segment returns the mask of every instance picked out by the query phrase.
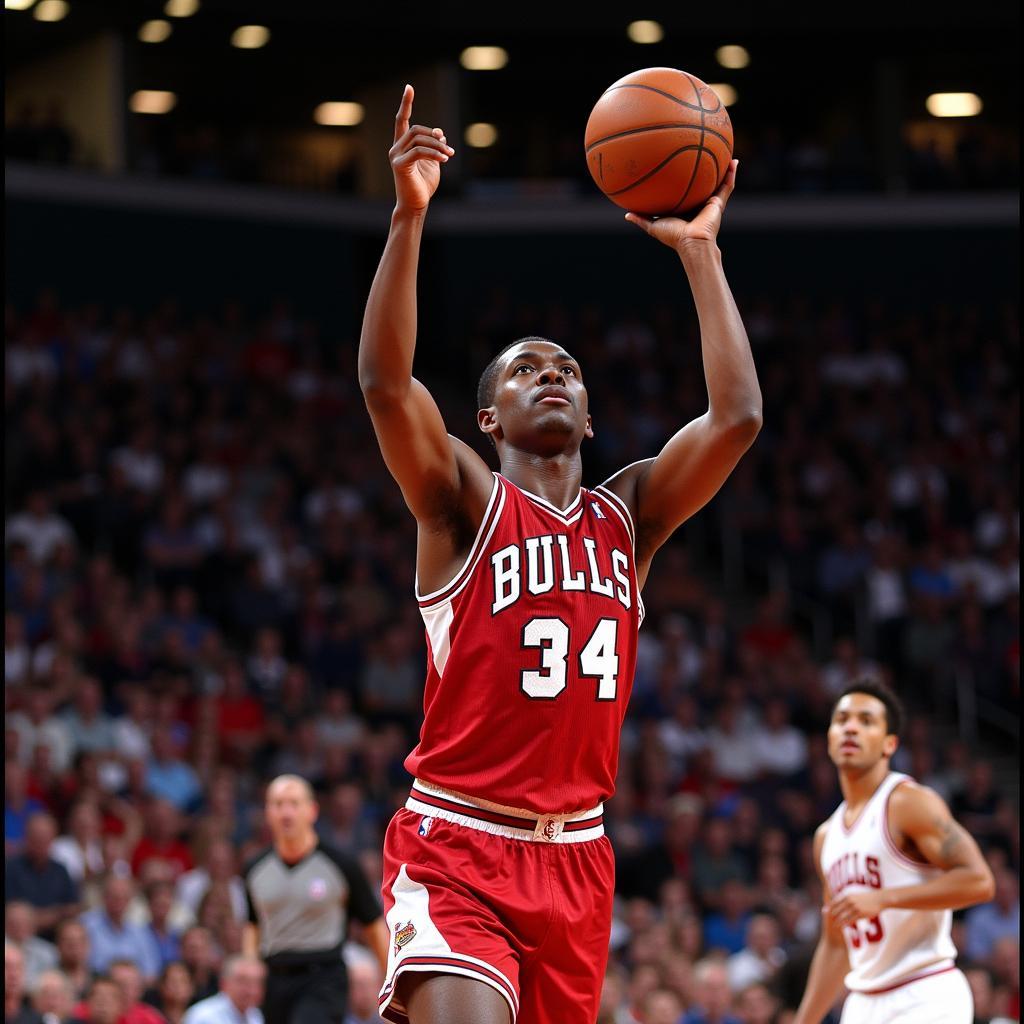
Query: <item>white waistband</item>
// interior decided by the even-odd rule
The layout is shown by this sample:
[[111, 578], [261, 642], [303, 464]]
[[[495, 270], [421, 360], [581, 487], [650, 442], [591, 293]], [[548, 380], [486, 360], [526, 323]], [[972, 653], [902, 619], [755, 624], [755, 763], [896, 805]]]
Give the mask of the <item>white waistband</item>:
[[[574, 843], [591, 841], [604, 835], [603, 818], [603, 804], [582, 812], [539, 814], [535, 812], [478, 799], [471, 799], [416, 778], [412, 792], [405, 805], [406, 809], [422, 815], [427, 819], [439, 818], [502, 837], [527, 841], [554, 843]], [[490, 820], [493, 816], [520, 819], [523, 824]], [[438, 800], [452, 806], [439, 806], [431, 800]], [[583, 822], [594, 821], [593, 825], [580, 827]], [[430, 825], [420, 826], [426, 835]]]

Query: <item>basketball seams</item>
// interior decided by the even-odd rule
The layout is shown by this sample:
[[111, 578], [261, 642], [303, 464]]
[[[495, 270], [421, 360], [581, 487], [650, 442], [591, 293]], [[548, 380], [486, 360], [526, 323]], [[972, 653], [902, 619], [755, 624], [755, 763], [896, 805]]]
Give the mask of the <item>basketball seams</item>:
[[[606, 95], [611, 92], [628, 88], [641, 89], [654, 92], [688, 109], [695, 111], [704, 111], [708, 113], [717, 113], [721, 108], [721, 101], [719, 97], [719, 105], [714, 108], [704, 108], [701, 102], [695, 103], [687, 102], [668, 92], [649, 85], [634, 83], [627, 83], [622, 85], [612, 86], [601, 95]], [[701, 97], [698, 91], [698, 100]]]
[[701, 92], [691, 76], [684, 71], [683, 74], [691, 84], [697, 96], [701, 118], [699, 148], [687, 186], [680, 200], [670, 209], [669, 213], [674, 213], [682, 208], [697, 176], [701, 158], [705, 151], [704, 141], [706, 126], [706, 115]]
[[607, 142], [633, 135], [642, 134], [654, 131], [686, 129], [694, 131], [701, 131], [718, 139], [725, 145], [731, 156], [732, 150], [732, 144], [724, 135], [713, 129], [699, 126], [690, 122], [667, 122], [658, 124], [629, 129], [614, 133], [593, 141], [586, 146], [585, 152], [589, 154], [595, 148]]
[[663, 169], [670, 162], [684, 152], [690, 152], [703, 149], [700, 145], [694, 144], [678, 148], [667, 156], [662, 162], [635, 181], [623, 188], [614, 191], [604, 193], [609, 197], [621, 195], [642, 184], [647, 181]]

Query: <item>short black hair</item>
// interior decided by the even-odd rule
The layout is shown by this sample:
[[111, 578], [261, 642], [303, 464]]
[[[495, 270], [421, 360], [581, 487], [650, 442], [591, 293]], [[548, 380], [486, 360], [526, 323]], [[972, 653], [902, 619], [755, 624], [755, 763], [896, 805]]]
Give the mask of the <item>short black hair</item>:
[[832, 714], [842, 697], [855, 693], [868, 695], [878, 699], [886, 708], [886, 722], [888, 734], [900, 737], [903, 724], [904, 713], [901, 701], [894, 691], [877, 677], [867, 676], [860, 679], [846, 686], [836, 699], [833, 705]]
[[483, 409], [488, 408], [493, 404], [501, 358], [511, 349], [523, 343], [530, 342], [540, 342], [550, 344], [557, 344], [549, 339], [538, 336], [528, 336], [516, 340], [507, 345], [493, 357], [484, 370], [480, 378], [477, 391], [477, 409]]

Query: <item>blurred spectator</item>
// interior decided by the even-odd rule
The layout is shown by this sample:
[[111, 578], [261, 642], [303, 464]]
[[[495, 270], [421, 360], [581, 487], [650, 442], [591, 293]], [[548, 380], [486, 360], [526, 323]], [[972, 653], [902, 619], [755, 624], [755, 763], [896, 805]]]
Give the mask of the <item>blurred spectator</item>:
[[72, 1020], [74, 1024], [118, 1024], [126, 1008], [121, 988], [112, 978], [102, 975], [92, 979], [82, 1013], [76, 1012]]
[[193, 985], [187, 967], [180, 961], [166, 963], [157, 984], [147, 995], [147, 1001], [161, 1014], [168, 1024], [181, 1024], [189, 1006], [193, 1000]]
[[[150, 801], [146, 817], [146, 831], [136, 846], [131, 861], [132, 873], [140, 878], [145, 866], [151, 860], [163, 861], [169, 865], [171, 878], [176, 879], [184, 872], [191, 870], [193, 865], [192, 856], [187, 845], [180, 838], [183, 831], [183, 821], [179, 808], [169, 799], [156, 798]], [[163, 742], [171, 743], [164, 734]]]
[[706, 917], [704, 936], [706, 947], [710, 950], [733, 954], [740, 953], [744, 948], [745, 939], [751, 918], [749, 911], [749, 899], [746, 891], [741, 883], [734, 879], [723, 881], [717, 893], [715, 902], [719, 909]]
[[42, 972], [30, 987], [32, 996], [32, 1007], [40, 1016], [43, 1024], [66, 1024], [70, 1021], [75, 1003], [75, 995], [68, 977], [56, 969]]
[[169, 963], [178, 960], [180, 953], [180, 932], [171, 922], [171, 916], [175, 901], [175, 887], [173, 882], [158, 880], [147, 885], [145, 893], [149, 919], [146, 927], [159, 953], [161, 970]]
[[184, 1024], [238, 1024], [239, 1018], [246, 1024], [263, 1024], [263, 1015], [259, 1008], [263, 998], [265, 984], [266, 968], [259, 960], [250, 957], [236, 956], [228, 959], [224, 964], [221, 975], [221, 992], [195, 1004], [185, 1013]]
[[50, 814], [36, 813], [26, 823], [24, 853], [7, 861], [5, 876], [5, 903], [14, 900], [26, 901], [36, 909], [36, 927], [41, 937], [53, 937], [56, 926], [62, 921], [77, 914], [80, 908], [78, 890], [65, 868], [50, 856], [50, 848], [56, 836], [56, 823]]
[[158, 976], [160, 969], [160, 954], [152, 937], [144, 927], [128, 923], [126, 913], [135, 893], [134, 882], [129, 878], [108, 875], [103, 887], [103, 906], [82, 914], [82, 922], [88, 932], [90, 951], [89, 966], [94, 973], [105, 973], [115, 960], [130, 960], [138, 966], [146, 983], [151, 983]]
[[722, 961], [710, 959], [705, 959], [696, 964], [694, 974], [695, 985], [694, 1004], [681, 1018], [680, 1024], [741, 1024], [738, 1018], [730, 1012], [731, 1000], [727, 968]]
[[115, 751], [115, 740], [112, 720], [103, 709], [103, 690], [96, 679], [85, 676], [78, 679], [71, 708], [64, 712], [63, 721], [70, 738], [73, 756], [83, 752], [102, 754]]
[[233, 916], [240, 922], [247, 920], [248, 907], [244, 883], [237, 871], [236, 855], [231, 843], [225, 840], [213, 840], [199, 866], [181, 875], [176, 882], [176, 896], [185, 907], [195, 915], [204, 897], [213, 884], [227, 885], [230, 896], [230, 905]]
[[75, 536], [70, 524], [61, 516], [53, 512], [49, 496], [45, 490], [34, 490], [27, 496], [24, 511], [8, 519], [5, 528], [5, 545], [20, 543], [25, 545], [32, 560], [41, 565], [48, 563], [59, 545], [75, 545]]
[[380, 1024], [381, 1019], [377, 1013], [379, 991], [383, 983], [383, 975], [375, 957], [367, 951], [357, 951], [350, 942], [346, 947], [345, 957], [348, 974], [348, 1009], [343, 1024]]
[[754, 983], [770, 981], [785, 959], [785, 954], [780, 945], [780, 938], [778, 925], [774, 917], [768, 914], [755, 914], [749, 919], [744, 948], [730, 957], [727, 964], [729, 983], [733, 992], [737, 992]]
[[760, 983], [753, 983], [740, 990], [736, 996], [734, 1004], [734, 1013], [740, 1024], [776, 1024], [779, 1007], [779, 1001], [772, 993], [769, 987]]
[[31, 990], [42, 973], [55, 967], [58, 959], [56, 947], [51, 943], [39, 938], [36, 932], [36, 915], [34, 907], [29, 902], [11, 901], [5, 904], [5, 942], [10, 943], [17, 947], [22, 954], [23, 962], [25, 987]]
[[91, 952], [87, 930], [80, 920], [72, 918], [62, 922], [56, 929], [56, 946], [58, 954], [58, 968], [67, 979], [72, 989], [73, 998], [76, 1002], [85, 997], [92, 978], [92, 973], [89, 966]]
[[753, 732], [749, 740], [760, 772], [783, 777], [794, 775], [805, 766], [807, 758], [807, 742], [805, 736], [791, 724], [788, 706], [784, 700], [776, 697], [766, 705], [762, 722]]
[[146, 791], [160, 800], [169, 802], [180, 811], [194, 811], [202, 798], [202, 789], [196, 772], [178, 753], [177, 744], [171, 731], [166, 728], [157, 728], [153, 734], [151, 744], [152, 752], [146, 768], [145, 781]]
[[20, 763], [27, 766], [31, 762], [36, 746], [45, 746], [49, 752], [50, 765], [55, 772], [62, 774], [68, 770], [73, 752], [72, 738], [65, 723], [53, 714], [55, 700], [50, 688], [43, 684], [34, 684], [25, 690], [23, 710], [12, 713], [6, 719], [7, 726], [16, 730], [19, 734], [18, 752]]
[[181, 959], [187, 968], [193, 985], [192, 1003], [208, 998], [218, 992], [217, 955], [210, 932], [206, 927], [194, 926], [185, 931], [181, 939]]
[[5, 942], [5, 965], [4, 986], [5, 1024], [41, 1024], [40, 1015], [26, 1003], [25, 997], [26, 993], [24, 964], [21, 951], [13, 944]]
[[996, 886], [995, 897], [991, 903], [973, 907], [966, 913], [966, 929], [967, 941], [964, 953], [970, 960], [984, 963], [991, 957], [994, 947], [1000, 939], [1009, 938], [1019, 942], [1020, 924], [1019, 880], [1007, 867], [994, 871]]
[[[693, 884], [701, 899], [706, 903], [716, 905], [721, 888], [728, 882], [748, 882], [747, 868], [742, 858], [733, 847], [733, 831], [730, 822], [719, 816], [708, 821], [703, 830], [702, 839], [695, 850], [691, 873]], [[743, 945], [741, 936], [738, 948]]]
[[[5, 765], [5, 850], [8, 856], [22, 849], [25, 841], [28, 821], [34, 816], [44, 811], [43, 804], [37, 799], [27, 794], [27, 775], [25, 770], [17, 760], [6, 760]], [[16, 731], [15, 736], [20, 738]]]
[[143, 980], [138, 966], [134, 961], [126, 959], [113, 960], [109, 965], [108, 973], [121, 990], [123, 1010], [117, 1024], [165, 1024], [163, 1017], [155, 1008], [141, 1001], [144, 989]]
[[59, 836], [51, 845], [50, 855], [65, 867], [73, 882], [79, 885], [101, 874], [103, 870], [103, 857], [100, 839], [102, 821], [98, 807], [92, 800], [83, 799], [72, 806], [67, 818], [68, 834]]

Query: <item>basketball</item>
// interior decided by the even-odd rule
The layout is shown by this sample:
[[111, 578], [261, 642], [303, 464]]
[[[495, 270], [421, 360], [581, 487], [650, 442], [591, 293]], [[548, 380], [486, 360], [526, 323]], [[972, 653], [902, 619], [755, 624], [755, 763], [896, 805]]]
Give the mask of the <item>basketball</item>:
[[618, 80], [603, 93], [592, 110], [586, 126], [585, 147], [588, 168], [596, 184], [611, 201], [628, 211], [649, 216], [676, 215], [699, 208], [716, 190], [727, 173], [733, 149], [732, 123], [722, 101], [706, 83], [683, 71], [660, 67], [639, 70]]

